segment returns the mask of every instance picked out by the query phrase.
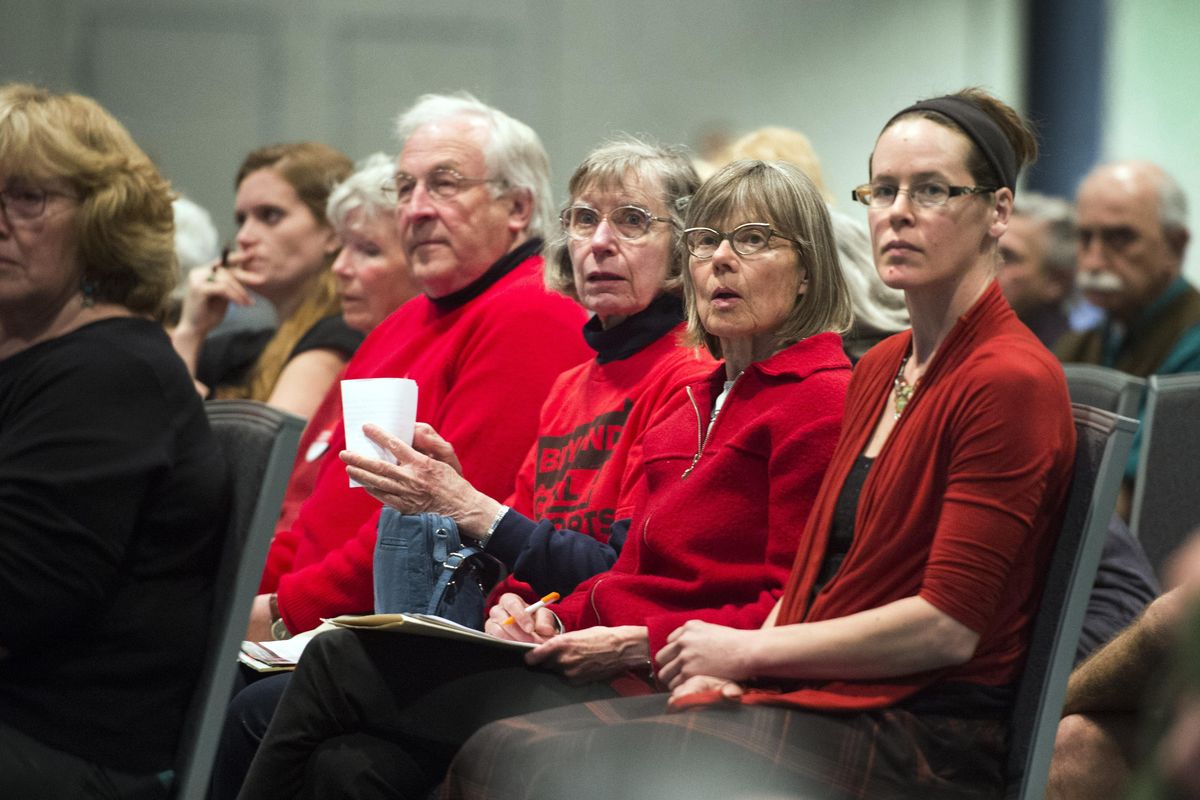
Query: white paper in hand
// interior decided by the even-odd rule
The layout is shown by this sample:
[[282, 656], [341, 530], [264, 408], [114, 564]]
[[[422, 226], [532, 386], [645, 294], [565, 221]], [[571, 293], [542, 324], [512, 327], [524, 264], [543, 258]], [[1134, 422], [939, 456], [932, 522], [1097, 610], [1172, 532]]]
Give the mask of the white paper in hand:
[[[417, 384], [414, 380], [398, 378], [342, 380], [341, 385], [346, 449], [363, 455], [396, 463], [391, 453], [372, 442], [363, 432], [364, 424], [373, 424], [411, 445], [417, 405]], [[350, 487], [360, 487], [359, 483], [350, 478]]]

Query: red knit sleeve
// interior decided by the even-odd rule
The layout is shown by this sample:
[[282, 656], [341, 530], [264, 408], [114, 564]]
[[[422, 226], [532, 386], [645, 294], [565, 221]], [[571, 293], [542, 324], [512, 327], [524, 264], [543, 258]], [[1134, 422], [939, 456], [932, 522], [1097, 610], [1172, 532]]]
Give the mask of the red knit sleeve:
[[777, 416], [765, 479], [770, 482], [766, 542], [760, 592], [756, 600], [748, 604], [659, 614], [647, 618], [651, 653], [657, 653], [666, 643], [667, 636], [686, 621], [696, 619], [741, 629], [757, 628], [763, 623], [782, 594], [793, 564], [803, 530], [837, 442], [842, 420], [849, 370], [838, 369], [820, 372], [804, 380], [796, 389], [794, 407], [804, 410], [802, 414], [783, 413]]
[[1053, 522], [1038, 518], [1046, 497], [1065, 494], [1074, 446], [1074, 432], [1061, 375], [1050, 360], [1017, 355], [980, 361], [970, 375], [959, 377], [958, 386], [963, 394], [948, 434], [954, 443], [950, 458], [945, 496], [919, 596], [979, 634], [988, 631], [1004, 593], [1012, 591], [1010, 581], [1016, 562], [1033, 558], [1046, 544], [1031, 539]]

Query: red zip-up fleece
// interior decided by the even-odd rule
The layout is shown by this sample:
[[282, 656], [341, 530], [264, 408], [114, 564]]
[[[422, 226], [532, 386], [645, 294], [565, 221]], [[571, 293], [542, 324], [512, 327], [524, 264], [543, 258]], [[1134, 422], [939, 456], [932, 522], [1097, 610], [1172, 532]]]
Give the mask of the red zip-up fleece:
[[687, 387], [692, 400], [646, 432], [644, 451], [645, 488], [624, 547], [613, 568], [585, 582], [554, 608], [568, 631], [591, 626], [647, 625], [651, 655], [662, 649], [670, 632], [691, 618], [741, 628], [756, 628], [765, 620], [781, 593], [807, 518], [836, 443], [851, 369], [837, 334], [825, 333], [806, 339], [746, 368], [736, 380], [712, 428], [708, 428], [713, 404], [726, 379], [721, 366], [706, 380]]

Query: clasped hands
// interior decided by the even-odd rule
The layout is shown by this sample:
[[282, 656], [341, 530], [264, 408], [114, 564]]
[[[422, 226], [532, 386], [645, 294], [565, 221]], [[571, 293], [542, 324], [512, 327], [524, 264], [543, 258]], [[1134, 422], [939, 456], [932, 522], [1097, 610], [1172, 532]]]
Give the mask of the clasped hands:
[[[490, 612], [484, 631], [501, 638], [540, 643], [526, 654], [526, 664], [556, 668], [574, 683], [604, 680], [627, 670], [647, 666], [649, 657], [648, 631], [645, 626], [593, 627], [561, 634], [552, 608], [540, 608], [532, 614], [525, 612], [525, 600], [514, 594], [504, 594]], [[671, 689], [671, 704], [694, 693], [716, 690], [729, 700], [741, 696], [743, 689], [736, 681], [750, 677], [744, 645], [749, 632], [693, 620], [675, 630], [657, 656], [659, 682]], [[514, 622], [503, 624], [511, 616]]]

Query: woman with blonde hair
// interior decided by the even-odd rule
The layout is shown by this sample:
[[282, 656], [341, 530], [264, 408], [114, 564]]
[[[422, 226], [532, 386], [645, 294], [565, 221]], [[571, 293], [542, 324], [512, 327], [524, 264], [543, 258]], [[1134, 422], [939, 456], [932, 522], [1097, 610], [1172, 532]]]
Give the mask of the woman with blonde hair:
[[[222, 398], [243, 397], [264, 401], [306, 417], [313, 412], [363, 337], [344, 323], [331, 266], [339, 250], [341, 240], [325, 216], [329, 192], [353, 171], [353, 163], [337, 150], [314, 141], [266, 146], [248, 154], [237, 174], [235, 212], [237, 223], [236, 250], [208, 267], [189, 274], [180, 321], [172, 333], [172, 341], [205, 396]], [[224, 317], [230, 303], [253, 303], [251, 290], [271, 302], [280, 321], [277, 330], [235, 331], [208, 336]]]
[[192, 382], [160, 326], [176, 278], [170, 188], [120, 124], [90, 98], [8, 83], [0, 91], [0, 796], [16, 798], [165, 798], [182, 722], [204, 657], [217, 549], [226, 524], [227, 492], [225, 465]]

